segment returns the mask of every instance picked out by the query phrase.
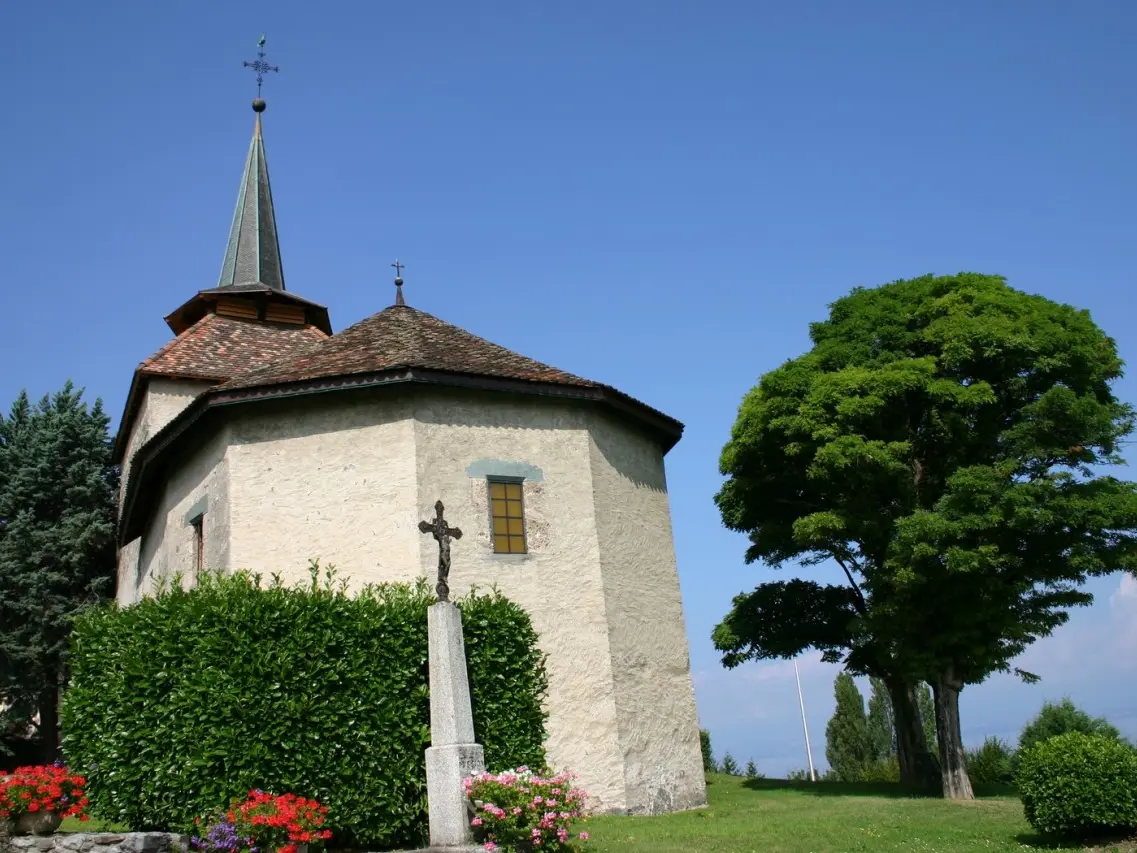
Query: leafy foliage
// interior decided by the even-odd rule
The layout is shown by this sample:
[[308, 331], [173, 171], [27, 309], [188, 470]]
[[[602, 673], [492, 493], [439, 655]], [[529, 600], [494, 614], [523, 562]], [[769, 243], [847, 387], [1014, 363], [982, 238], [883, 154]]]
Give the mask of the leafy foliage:
[[[329, 825], [341, 845], [417, 845], [426, 832], [424, 749], [430, 744], [426, 614], [432, 599], [424, 584], [371, 586], [350, 597], [329, 571], [320, 583], [315, 565], [311, 587], [287, 588], [275, 581], [265, 587], [252, 575], [205, 576], [198, 588], [186, 591], [176, 584], [129, 608], [107, 606], [85, 614], [75, 625], [72, 682], [64, 701], [64, 748], [73, 766], [86, 772], [92, 808], [102, 817], [138, 829], [187, 829], [194, 817], [253, 789], [292, 792], [329, 806]], [[487, 760], [499, 766], [543, 766], [544, 717], [540, 704], [546, 690], [544, 659], [525, 613], [495, 593], [461, 600], [476, 732], [484, 744]]]
[[718, 768], [714, 757], [710, 734], [708, 730], [704, 729], [700, 729], [700, 741], [704, 772], [709, 773], [717, 772]]
[[1070, 698], [1066, 697], [1059, 702], [1045, 702], [1038, 714], [1025, 726], [1020, 735], [1019, 744], [1020, 750], [1026, 750], [1038, 743], [1069, 732], [1079, 732], [1089, 735], [1097, 735], [1116, 740], [1122, 740], [1120, 732], [1103, 717], [1093, 717], [1077, 707]]
[[861, 774], [860, 781], [868, 783], [896, 783], [900, 781], [900, 770], [898, 757], [894, 754], [887, 757], [874, 760], [865, 765]]
[[730, 752], [726, 752], [723, 758], [719, 765], [719, 771], [725, 775], [736, 776], [741, 775], [739, 767], [736, 761]]
[[1014, 781], [1015, 751], [1006, 743], [999, 738], [987, 737], [980, 748], [967, 751], [966, 756], [967, 771], [973, 784], [1009, 784]]
[[948, 715], [938, 743], [946, 793], [957, 794], [963, 754], [957, 715], [959, 690], [1011, 665], [1022, 650], [1066, 621], [1069, 608], [1090, 603], [1092, 597], [1080, 588], [1086, 577], [1137, 568], [1137, 487], [1098, 472], [1121, 461], [1117, 443], [1135, 427], [1133, 409], [1115, 398], [1110, 387], [1123, 370], [1114, 344], [1083, 311], [1011, 289], [1001, 277], [966, 273], [899, 281], [873, 289], [858, 288], [832, 305], [828, 320], [811, 325], [812, 350], [763, 376], [742, 405], [719, 467], [728, 478], [716, 498], [725, 524], [750, 536], [746, 558], [777, 568], [787, 563], [835, 563], [839, 582], [770, 581], [739, 597], [713, 635], [727, 667], [753, 658], [790, 657], [811, 648], [855, 673], [931, 684]]
[[[88, 407], [81, 392], [68, 383], [59, 392], [32, 405], [25, 391], [19, 395], [6, 419], [0, 414], [0, 708], [0, 733], [26, 729], [38, 714], [42, 758], [54, 759], [58, 748], [57, 703], [59, 689], [68, 672], [68, 641], [72, 620], [79, 612], [112, 591], [115, 555], [113, 532], [117, 472], [111, 460], [108, 420], [99, 401]], [[0, 751], [7, 751], [0, 737]]]
[[1112, 738], [1074, 731], [1041, 741], [1023, 752], [1017, 780], [1027, 819], [1039, 831], [1045, 834], [1086, 838], [1103, 833], [1137, 828], [1137, 752]]
[[834, 685], [836, 704], [834, 712], [826, 727], [826, 757], [836, 780], [846, 782], [860, 781], [865, 767], [874, 759], [874, 751], [866, 717], [863, 698], [852, 676], [845, 672], [837, 674]]

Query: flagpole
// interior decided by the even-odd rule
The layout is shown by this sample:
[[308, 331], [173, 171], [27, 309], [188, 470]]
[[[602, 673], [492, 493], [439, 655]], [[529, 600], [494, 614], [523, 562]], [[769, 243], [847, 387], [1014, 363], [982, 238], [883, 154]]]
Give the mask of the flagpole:
[[793, 662], [794, 664], [795, 676], [804, 732], [811, 781], [816, 782], [816, 775], [813, 762], [810, 741], [802, 691], [801, 687], [800, 678], [796, 657]]

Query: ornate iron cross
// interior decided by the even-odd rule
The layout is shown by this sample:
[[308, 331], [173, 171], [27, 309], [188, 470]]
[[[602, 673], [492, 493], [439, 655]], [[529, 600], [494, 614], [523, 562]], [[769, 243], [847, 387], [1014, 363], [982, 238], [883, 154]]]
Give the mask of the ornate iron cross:
[[253, 62], [244, 61], [242, 66], [252, 68], [256, 73], [256, 79], [258, 88], [257, 97], [260, 98], [265, 73], [269, 71], [276, 72], [280, 70], [278, 66], [269, 65], [264, 59], [265, 55], [263, 48], [266, 42], [266, 37], [263, 33], [258, 42], [258, 58]]
[[448, 578], [451, 564], [450, 547], [451, 539], [459, 540], [462, 536], [461, 529], [448, 527], [444, 518], [444, 507], [440, 499], [434, 506], [436, 513], [435, 518], [430, 521], [420, 521], [418, 527], [423, 534], [431, 534], [438, 543], [439, 547], [438, 576], [436, 587], [436, 591], [439, 601], [449, 601], [449, 593]]

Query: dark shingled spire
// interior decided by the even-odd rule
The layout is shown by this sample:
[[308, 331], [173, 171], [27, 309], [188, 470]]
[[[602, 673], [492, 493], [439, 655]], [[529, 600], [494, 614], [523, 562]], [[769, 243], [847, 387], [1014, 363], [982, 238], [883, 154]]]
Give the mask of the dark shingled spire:
[[265, 107], [264, 101], [259, 98], [252, 103], [257, 117], [245, 165], [218, 287], [260, 284], [278, 291], [285, 291], [285, 286], [267, 164], [262, 136], [261, 115]]

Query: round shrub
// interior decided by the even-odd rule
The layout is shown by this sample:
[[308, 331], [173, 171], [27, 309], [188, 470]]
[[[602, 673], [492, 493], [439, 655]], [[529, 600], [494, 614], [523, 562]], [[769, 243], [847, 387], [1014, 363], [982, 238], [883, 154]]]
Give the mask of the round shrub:
[[1023, 752], [1018, 774], [1016, 779], [1027, 819], [1042, 834], [1082, 838], [1137, 827], [1137, 755], [1132, 748], [1109, 737], [1070, 732], [1040, 742]]
[[[428, 672], [427, 609], [434, 601], [425, 584], [371, 586], [351, 596], [328, 575], [319, 583], [314, 565], [312, 585], [288, 589], [276, 581], [264, 587], [254, 575], [207, 576], [191, 591], [175, 585], [133, 606], [97, 608], [77, 620], [72, 638], [71, 679], [62, 708], [64, 748], [73, 768], [86, 774], [93, 813], [138, 830], [187, 830], [195, 819], [254, 789], [315, 799], [329, 807], [328, 822], [339, 845], [376, 848], [420, 845], [426, 835], [425, 749], [430, 742]], [[545, 670], [536, 635], [525, 612], [498, 594], [469, 596], [461, 601], [475, 728], [490, 766], [543, 765]]]

